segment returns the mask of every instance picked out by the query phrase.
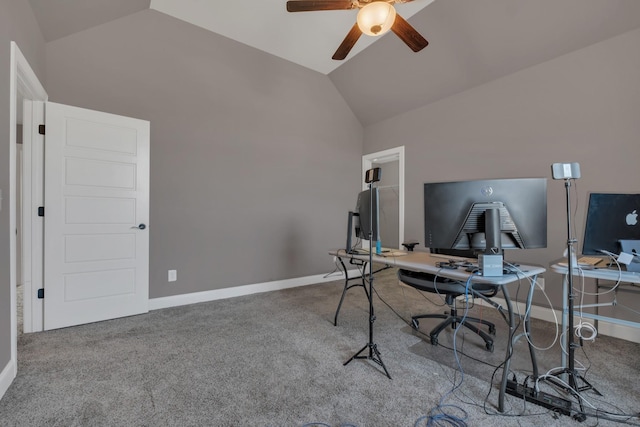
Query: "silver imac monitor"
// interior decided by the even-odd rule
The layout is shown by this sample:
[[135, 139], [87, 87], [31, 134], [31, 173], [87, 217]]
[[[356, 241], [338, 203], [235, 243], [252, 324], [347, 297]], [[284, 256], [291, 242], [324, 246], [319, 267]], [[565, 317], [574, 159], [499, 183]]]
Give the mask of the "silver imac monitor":
[[[547, 244], [547, 178], [513, 178], [501, 179], [429, 183], [424, 183], [424, 216], [425, 246], [433, 250], [444, 249], [486, 251], [488, 238], [492, 247], [497, 246], [499, 250], [515, 248], [524, 249], [545, 248]], [[493, 223], [489, 234], [487, 231], [488, 223]]]
[[582, 253], [586, 255], [605, 255], [604, 251], [619, 254], [621, 250], [621, 241], [640, 241], [640, 222], [637, 218], [640, 214], [640, 194], [591, 193], [589, 197], [585, 225]]

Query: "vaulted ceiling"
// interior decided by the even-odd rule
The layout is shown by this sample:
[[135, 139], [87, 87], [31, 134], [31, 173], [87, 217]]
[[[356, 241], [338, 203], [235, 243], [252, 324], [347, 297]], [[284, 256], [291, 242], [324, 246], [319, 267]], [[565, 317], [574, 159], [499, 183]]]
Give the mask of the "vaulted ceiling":
[[150, 8], [167, 14], [329, 76], [361, 122], [368, 125], [482, 84], [640, 27], [640, 0], [418, 0], [396, 6], [399, 11], [431, 44], [419, 53], [414, 53], [391, 32], [379, 38], [361, 37], [345, 61], [333, 61], [331, 56], [355, 21], [356, 11], [286, 12], [286, 0], [203, 1], [199, 0], [29, 0], [47, 42]]

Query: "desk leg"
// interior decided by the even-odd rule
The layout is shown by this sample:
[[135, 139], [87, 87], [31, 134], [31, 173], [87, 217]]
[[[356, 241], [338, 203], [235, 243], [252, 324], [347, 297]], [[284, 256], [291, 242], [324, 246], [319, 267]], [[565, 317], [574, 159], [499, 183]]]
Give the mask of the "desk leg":
[[[526, 335], [525, 337], [527, 340], [530, 356], [532, 364], [532, 373], [534, 378], [538, 378], [539, 374], [536, 356], [535, 353], [535, 349], [532, 343], [530, 334], [531, 330], [530, 322], [531, 316], [531, 312], [530, 308], [532, 305], [533, 294], [535, 290], [535, 286], [536, 285], [532, 285], [529, 292], [526, 304], [526, 309], [524, 321], [525, 325]], [[533, 284], [537, 283], [537, 275], [533, 275], [531, 279]]]
[[501, 286], [508, 312], [509, 330], [505, 360], [503, 370], [502, 380], [500, 386], [498, 406], [499, 412], [504, 412], [504, 401], [510, 366], [511, 356], [512, 358], [513, 342], [513, 338], [515, 330], [514, 312], [506, 284]]
[[[362, 286], [368, 299], [369, 295], [366, 286], [364, 275], [364, 273], [360, 276], [361, 283], [349, 285], [349, 281], [359, 279], [357, 278], [349, 278], [347, 270], [345, 265], [341, 257], [336, 257], [339, 261], [345, 276], [345, 282], [343, 290], [334, 318], [334, 326], [337, 326], [337, 319], [346, 294], [347, 290], [355, 286]], [[366, 269], [367, 263], [365, 262], [363, 265], [363, 273]]]

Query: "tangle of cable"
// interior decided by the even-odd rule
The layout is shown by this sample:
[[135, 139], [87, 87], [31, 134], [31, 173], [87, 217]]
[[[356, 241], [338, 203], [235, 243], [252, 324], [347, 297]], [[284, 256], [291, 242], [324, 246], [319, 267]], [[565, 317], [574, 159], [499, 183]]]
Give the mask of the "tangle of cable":
[[[466, 427], [468, 415], [466, 411], [457, 405], [445, 405], [444, 401], [460, 387], [464, 380], [464, 371], [461, 364], [457, 349], [457, 333], [461, 328], [468, 314], [469, 309], [469, 305], [465, 303], [465, 308], [463, 316], [454, 331], [453, 336], [453, 348], [455, 360], [461, 375], [460, 380], [457, 384], [454, 382], [452, 389], [442, 396], [438, 405], [430, 410], [428, 414], [418, 419], [414, 426], [418, 427], [422, 422], [426, 421], [425, 426], [429, 427], [445, 425], [457, 427]], [[465, 296], [468, 297], [470, 293], [469, 289], [474, 275], [470, 275], [465, 284]], [[456, 416], [445, 410], [453, 409], [460, 412], [463, 416]]]

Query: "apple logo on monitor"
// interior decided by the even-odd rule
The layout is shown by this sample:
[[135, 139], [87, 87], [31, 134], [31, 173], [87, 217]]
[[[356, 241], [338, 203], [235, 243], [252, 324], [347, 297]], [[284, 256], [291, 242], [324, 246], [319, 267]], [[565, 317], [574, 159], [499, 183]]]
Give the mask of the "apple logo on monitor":
[[636, 210], [634, 210], [634, 211], [626, 215], [626, 224], [631, 226], [636, 225], [638, 221], [637, 220], [638, 215]]

